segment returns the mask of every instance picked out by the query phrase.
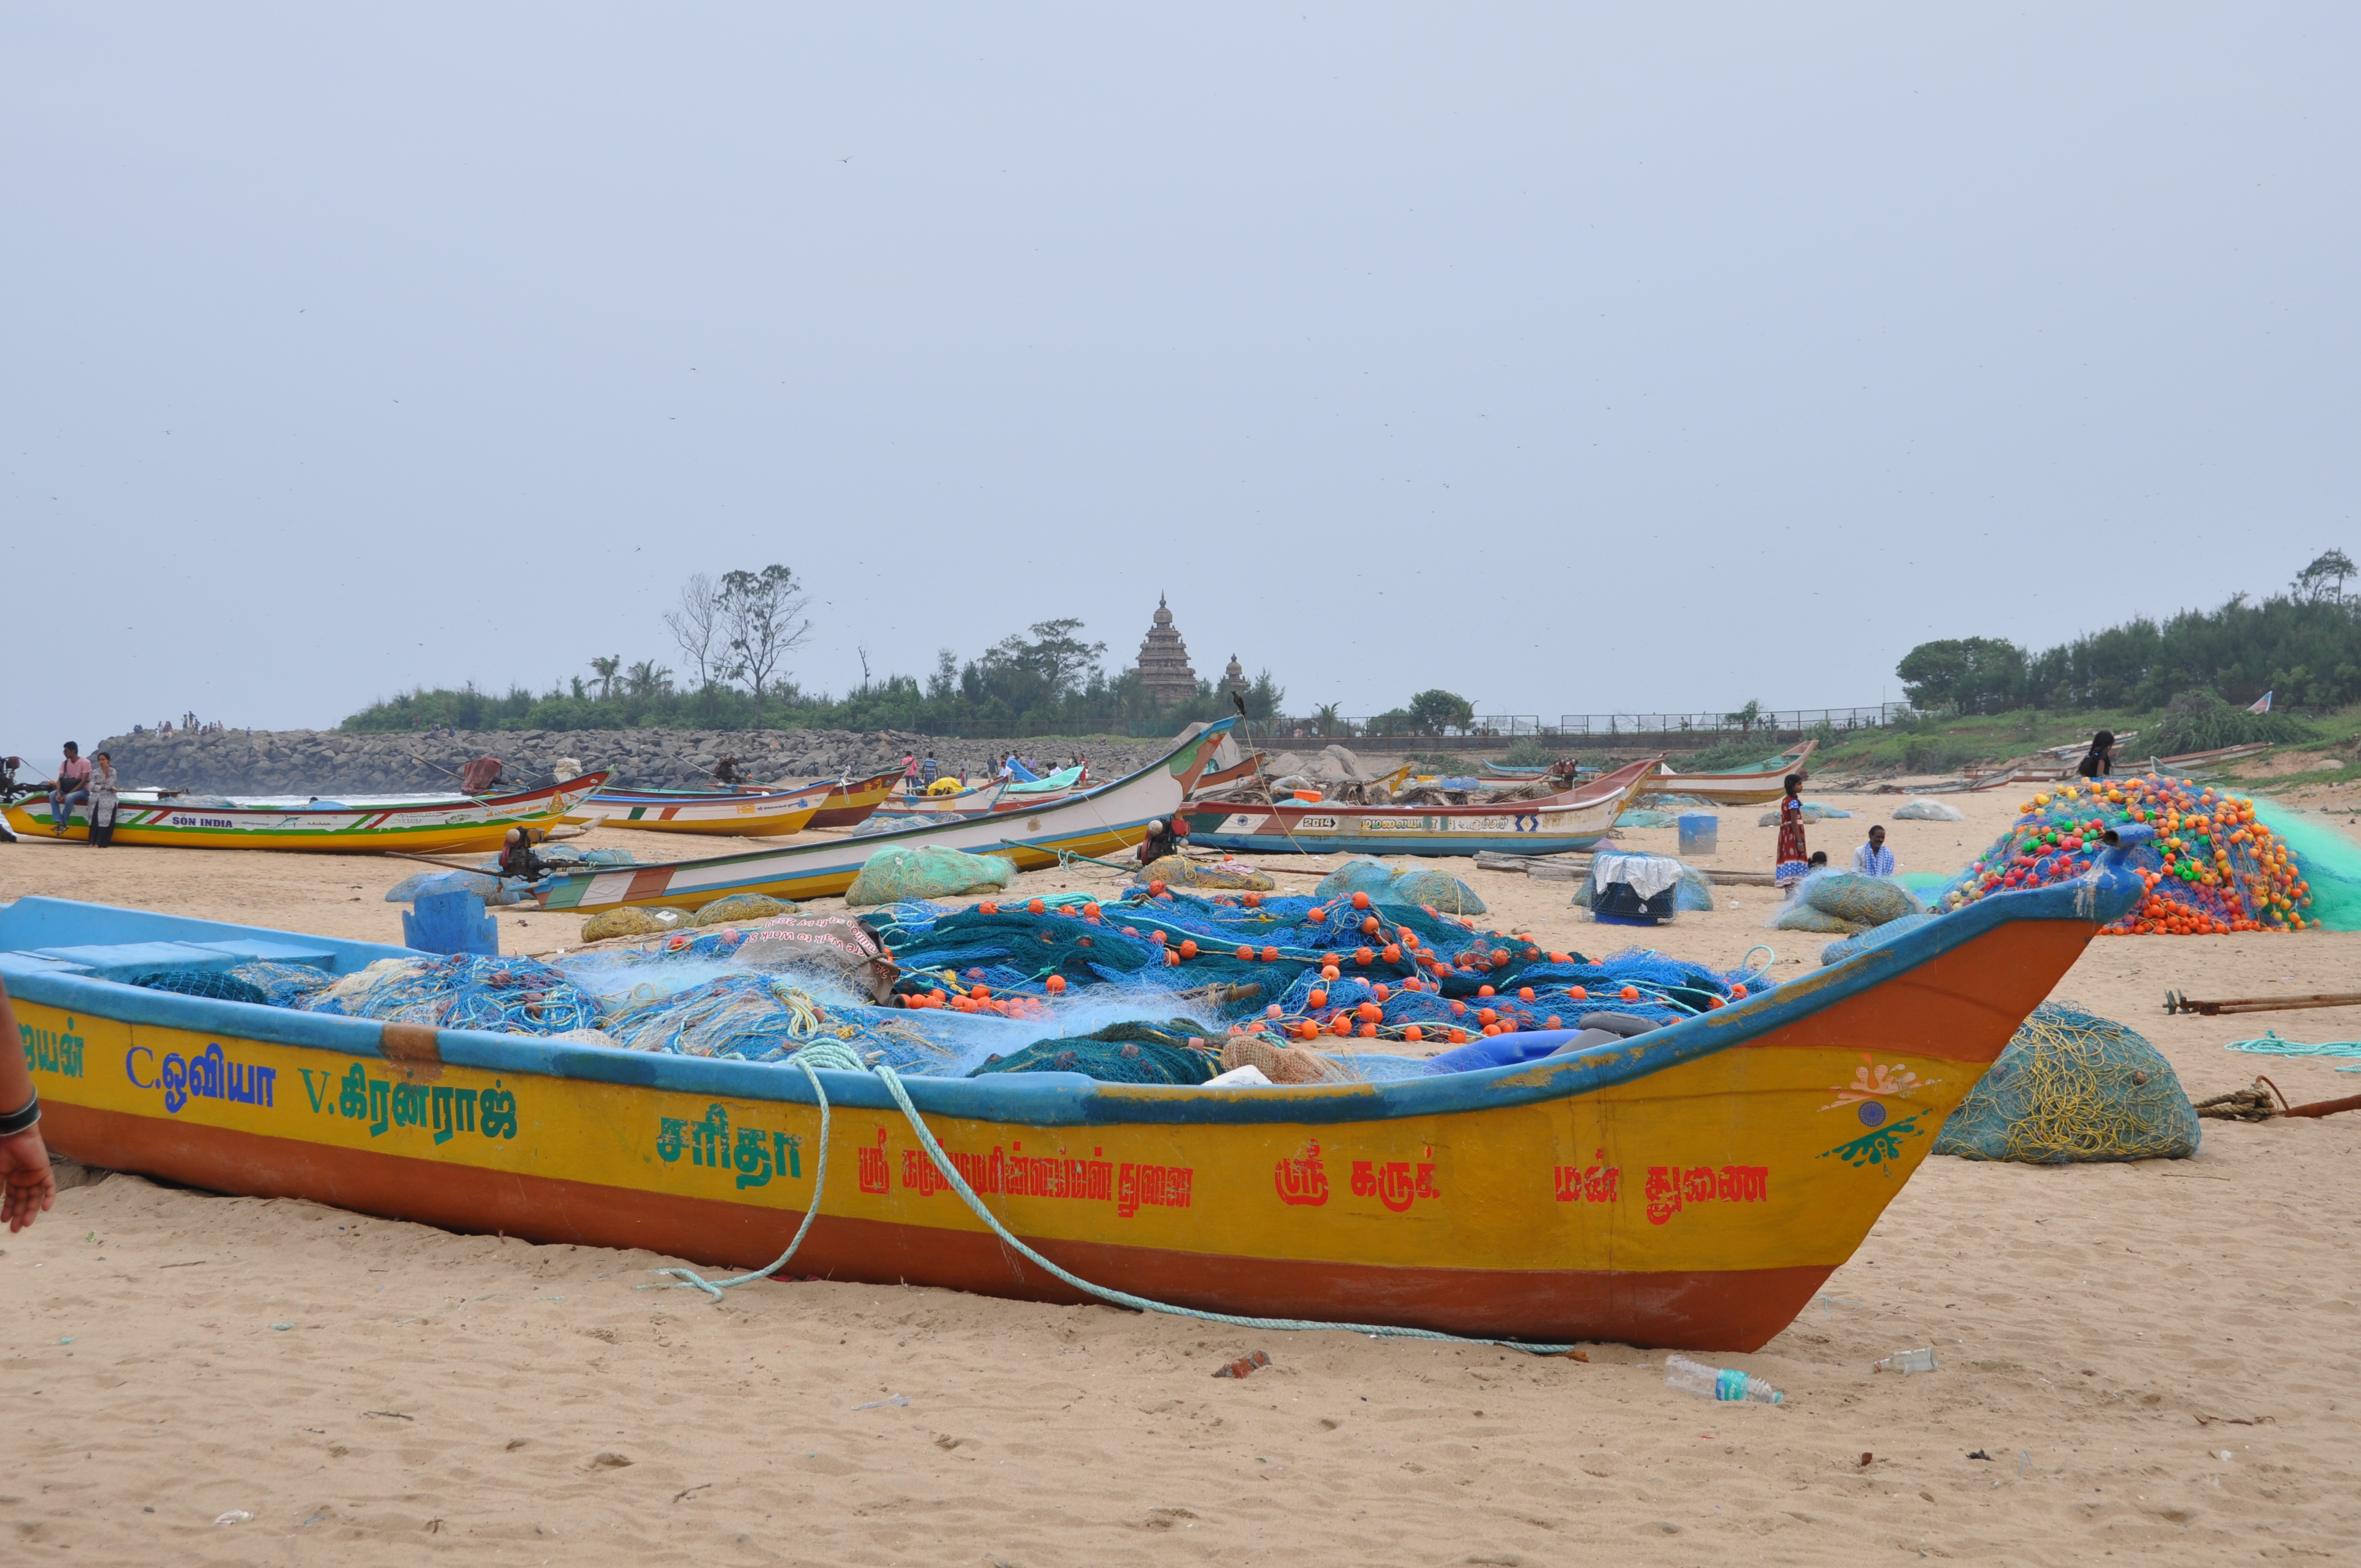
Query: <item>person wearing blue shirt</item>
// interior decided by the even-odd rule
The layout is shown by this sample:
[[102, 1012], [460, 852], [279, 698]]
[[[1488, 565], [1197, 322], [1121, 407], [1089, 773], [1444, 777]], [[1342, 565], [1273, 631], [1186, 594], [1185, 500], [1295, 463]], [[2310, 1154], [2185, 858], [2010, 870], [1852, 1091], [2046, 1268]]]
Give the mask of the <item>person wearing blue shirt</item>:
[[1895, 872], [1898, 863], [1894, 853], [1885, 847], [1886, 830], [1883, 825], [1873, 825], [1869, 829], [1867, 842], [1856, 850], [1851, 867], [1854, 873], [1881, 878], [1891, 878]]

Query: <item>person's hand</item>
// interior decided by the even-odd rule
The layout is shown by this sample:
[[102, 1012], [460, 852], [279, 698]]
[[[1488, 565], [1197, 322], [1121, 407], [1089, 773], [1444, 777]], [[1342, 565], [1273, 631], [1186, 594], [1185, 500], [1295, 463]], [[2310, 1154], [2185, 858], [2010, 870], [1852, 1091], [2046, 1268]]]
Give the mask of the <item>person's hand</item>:
[[0, 1139], [0, 1220], [5, 1220], [11, 1234], [22, 1230], [52, 1207], [57, 1190], [45, 1145], [37, 1127]]

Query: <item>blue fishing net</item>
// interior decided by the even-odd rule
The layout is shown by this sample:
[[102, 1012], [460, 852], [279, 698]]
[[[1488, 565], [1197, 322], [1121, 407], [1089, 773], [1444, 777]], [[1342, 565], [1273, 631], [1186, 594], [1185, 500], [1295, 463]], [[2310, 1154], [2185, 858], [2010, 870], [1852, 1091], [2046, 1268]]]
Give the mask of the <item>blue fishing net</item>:
[[315, 966], [265, 960], [254, 960], [233, 966], [227, 972], [258, 990], [267, 1004], [285, 1006], [334, 984], [337, 976]]

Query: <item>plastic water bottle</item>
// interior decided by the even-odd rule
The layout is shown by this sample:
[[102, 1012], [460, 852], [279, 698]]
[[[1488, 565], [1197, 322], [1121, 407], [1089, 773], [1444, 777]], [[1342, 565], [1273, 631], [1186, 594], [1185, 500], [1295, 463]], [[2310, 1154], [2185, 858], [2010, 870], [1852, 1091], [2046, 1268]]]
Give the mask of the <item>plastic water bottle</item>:
[[1896, 1353], [1874, 1363], [1872, 1371], [1890, 1371], [1905, 1375], [1930, 1372], [1938, 1368], [1936, 1353], [1932, 1346]]
[[1739, 1369], [1719, 1369], [1676, 1354], [1666, 1357], [1664, 1381], [1668, 1387], [1719, 1400], [1731, 1401], [1747, 1400], [1774, 1404], [1783, 1403], [1783, 1394], [1764, 1381]]

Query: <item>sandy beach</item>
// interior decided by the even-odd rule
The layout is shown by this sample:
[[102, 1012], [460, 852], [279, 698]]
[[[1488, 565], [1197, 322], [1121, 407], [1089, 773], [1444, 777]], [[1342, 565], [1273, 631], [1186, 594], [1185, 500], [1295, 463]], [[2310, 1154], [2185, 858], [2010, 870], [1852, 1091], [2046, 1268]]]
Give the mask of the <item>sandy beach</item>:
[[[1024, 1567], [1150, 1561], [1390, 1563], [2069, 1562], [2341, 1559], [2361, 1551], [2356, 1497], [2361, 1279], [2349, 1204], [2361, 1115], [2251, 1125], [2207, 1122], [2201, 1156], [2186, 1161], [2032, 1168], [1930, 1157], [1806, 1314], [1758, 1354], [1723, 1357], [1787, 1391], [1784, 1407], [1719, 1406], [1664, 1387], [1659, 1354], [1597, 1344], [1587, 1362], [1334, 1333], [1247, 1333], [1164, 1317], [815, 1280], [749, 1286], [715, 1307], [692, 1292], [638, 1289], [665, 1257], [445, 1233], [298, 1202], [223, 1198], [119, 1175], [68, 1190], [35, 1229], [0, 1242], [7, 1386], [27, 1412], [0, 1441], [0, 1504], [19, 1562], [249, 1563], [375, 1562], [967, 1563]], [[2361, 1076], [2221, 1048], [2269, 1025], [2296, 1039], [2361, 1038], [2361, 1009], [2207, 1020], [2162, 1014], [2167, 988], [2200, 996], [2350, 989], [2361, 967], [2361, 933], [2096, 940], [2055, 993], [2140, 1029], [2201, 1099], [2268, 1073], [2295, 1102], [2356, 1092]], [[397, 942], [403, 861], [29, 844], [0, 848], [0, 896], [48, 894]], [[1560, 883], [1453, 865], [1492, 905], [1488, 923], [1597, 955], [1647, 942], [1724, 967], [1768, 941], [1784, 975], [1817, 963], [1820, 940], [1766, 929], [1773, 889], [1721, 888], [1719, 907], [1650, 933], [1596, 927]], [[1966, 823], [1888, 823], [1905, 871], [1959, 867], [2014, 815], [2014, 795], [1954, 796]], [[1856, 816], [1810, 828], [1838, 862], [1903, 796], [1818, 795]], [[1749, 808], [1724, 810], [1720, 868], [1768, 869], [1773, 835]], [[545, 953], [576, 943], [576, 916], [501, 912], [504, 950]], [[603, 829], [588, 839], [655, 857], [735, 846]], [[1876, 1357], [1932, 1345], [1941, 1370], [1906, 1378], [1871, 1372]], [[1117, 886], [1115, 873], [1088, 868], [1022, 878], [1021, 890]], [[1259, 1347], [1272, 1365], [1242, 1382], [1211, 1376], [1218, 1365]], [[1293, 888], [1335, 861], [1264, 863]], [[1628, 846], [1671, 852], [1670, 829], [1623, 831]]]

